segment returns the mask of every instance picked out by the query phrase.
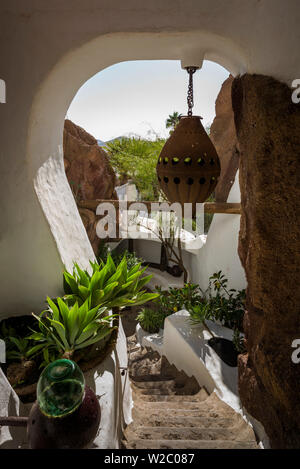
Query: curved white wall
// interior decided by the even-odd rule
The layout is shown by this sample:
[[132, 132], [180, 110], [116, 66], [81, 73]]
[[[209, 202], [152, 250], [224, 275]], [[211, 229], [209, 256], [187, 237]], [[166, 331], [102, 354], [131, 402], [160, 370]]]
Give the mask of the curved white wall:
[[[230, 288], [241, 289], [246, 288], [246, 281], [245, 274], [240, 261], [237, 250], [238, 248], [238, 238], [240, 226], [240, 215], [226, 214], [215, 214], [208, 232], [206, 244], [199, 250], [197, 256], [189, 256], [192, 280], [200, 284], [201, 288], [206, 289], [208, 285], [208, 279], [214, 273], [221, 270], [228, 279]], [[235, 180], [227, 200], [229, 202], [240, 202], [239, 176], [237, 171]]]
[[68, 186], [61, 163], [62, 156], [61, 149], [64, 117], [71, 101], [80, 86], [95, 73], [110, 65], [121, 61], [143, 59], [184, 59], [194, 55], [218, 62], [234, 74], [247, 72], [271, 75], [288, 83], [300, 76], [298, 54], [300, 13], [298, 0], [289, 0], [288, 5], [280, 0], [230, 0], [223, 2], [216, 0], [192, 1], [154, 0], [150, 2], [112, 0], [108, 2], [89, 0], [54, 0], [47, 2], [5, 0], [1, 3], [0, 28], [0, 53], [1, 59], [0, 78], [6, 82], [6, 104], [0, 104], [1, 208], [1, 232], [0, 236], [1, 260], [1, 296], [0, 317], [12, 314], [23, 314], [42, 307], [45, 296], [60, 294], [63, 263], [70, 267], [74, 258], [84, 266], [93, 254]]

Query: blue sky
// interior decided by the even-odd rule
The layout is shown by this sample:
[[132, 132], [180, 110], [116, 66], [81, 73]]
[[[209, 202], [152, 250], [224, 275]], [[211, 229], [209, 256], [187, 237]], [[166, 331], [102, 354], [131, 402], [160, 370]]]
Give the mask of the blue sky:
[[[165, 127], [165, 119], [175, 111], [186, 115], [187, 111], [186, 97], [188, 81], [187, 72], [181, 69], [180, 61], [133, 61], [116, 64], [96, 74], [81, 87], [74, 98], [67, 113], [67, 117], [98, 139], [106, 141], [122, 135], [136, 134], [145, 137], [151, 137], [150, 133], [154, 132], [160, 136], [167, 137], [168, 133]], [[205, 61], [201, 70], [197, 71], [194, 77], [194, 114], [203, 116], [203, 126], [211, 123], [215, 114], [215, 100], [222, 84], [229, 75], [228, 71], [213, 62]]]

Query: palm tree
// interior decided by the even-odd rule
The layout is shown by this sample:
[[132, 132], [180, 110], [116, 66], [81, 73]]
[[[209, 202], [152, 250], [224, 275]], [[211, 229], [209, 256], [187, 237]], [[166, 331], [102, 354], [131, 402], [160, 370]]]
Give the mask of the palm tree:
[[182, 116], [182, 114], [177, 113], [179, 112], [174, 111], [173, 114], [170, 114], [167, 119], [166, 122], [166, 128], [171, 128], [171, 132], [174, 131], [174, 130], [176, 126], [179, 122], [179, 121]]

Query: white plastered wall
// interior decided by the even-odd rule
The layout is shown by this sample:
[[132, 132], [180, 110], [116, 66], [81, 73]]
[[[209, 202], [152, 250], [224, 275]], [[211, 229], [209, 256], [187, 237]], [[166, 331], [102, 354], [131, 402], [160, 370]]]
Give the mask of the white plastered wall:
[[[197, 281], [204, 290], [207, 288], [209, 278], [212, 274], [221, 270], [224, 275], [229, 279], [229, 288], [242, 289], [246, 287], [246, 278], [237, 252], [240, 223], [240, 215], [226, 214], [215, 214], [208, 232], [207, 239], [205, 245], [198, 251], [197, 255], [189, 255], [191, 277], [194, 282]], [[238, 171], [234, 182], [227, 200], [229, 202], [240, 202], [240, 193]]]

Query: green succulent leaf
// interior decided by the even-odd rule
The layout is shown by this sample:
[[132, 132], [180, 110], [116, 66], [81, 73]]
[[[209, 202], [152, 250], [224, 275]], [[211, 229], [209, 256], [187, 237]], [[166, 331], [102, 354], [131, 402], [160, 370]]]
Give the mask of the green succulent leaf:
[[80, 280], [81, 285], [82, 285], [87, 288], [88, 288], [89, 284], [89, 277], [87, 273], [81, 269], [77, 263], [74, 264], [75, 270]]
[[[47, 297], [47, 300], [48, 304], [52, 311], [54, 319], [58, 321], [59, 321], [60, 317], [59, 312], [59, 310], [55, 303], [52, 301], [50, 297]], [[59, 301], [60, 299], [61, 298], [56, 299]]]
[[[76, 281], [73, 275], [66, 271], [63, 275], [64, 275], [65, 286], [65, 292], [66, 294], [70, 294], [72, 293], [77, 294], [78, 292], [78, 286]], [[67, 289], [66, 287], [67, 285], [68, 287]]]
[[66, 336], [66, 329], [64, 325], [58, 321], [54, 320], [55, 319], [50, 319], [51, 324], [57, 333], [66, 350], [68, 350], [70, 349]]
[[112, 332], [112, 328], [105, 328], [96, 334], [96, 335], [82, 343], [77, 346], [77, 350], [78, 349], [84, 348], [93, 344], [101, 340], [111, 333]]
[[40, 344], [36, 345], [32, 347], [26, 352], [26, 356], [27, 358], [31, 357], [39, 352], [44, 348], [44, 344]]

